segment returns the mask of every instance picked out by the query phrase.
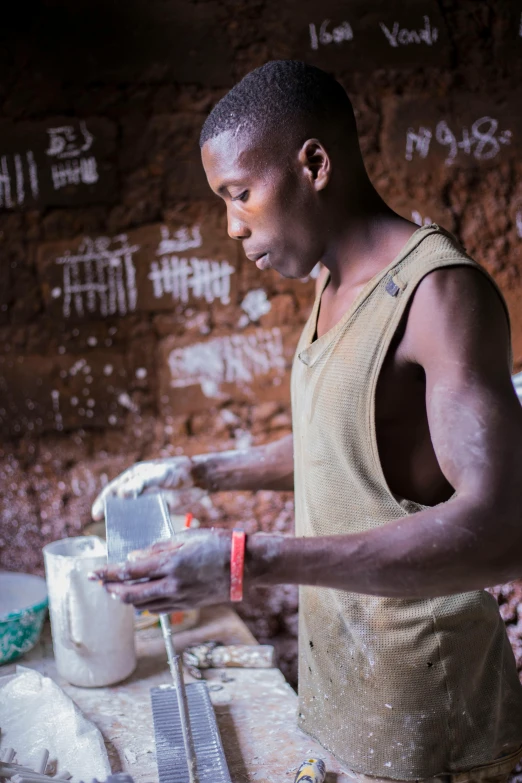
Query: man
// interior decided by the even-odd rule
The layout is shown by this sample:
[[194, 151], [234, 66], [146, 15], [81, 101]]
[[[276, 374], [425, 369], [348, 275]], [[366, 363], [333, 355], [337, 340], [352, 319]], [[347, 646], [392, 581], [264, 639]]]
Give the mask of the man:
[[[271, 62], [246, 76], [212, 111], [201, 133], [202, 160], [210, 186], [226, 203], [229, 235], [241, 241], [248, 258], [262, 271], [271, 267], [287, 277], [301, 278], [321, 260], [326, 270], [295, 355], [292, 376], [293, 437], [243, 452], [232, 452], [139, 463], [109, 485], [92, 510], [96, 518], [103, 516], [103, 495], [134, 495], [144, 490], [195, 485], [210, 490], [295, 489], [296, 538], [256, 534], [247, 537], [245, 579], [248, 584], [300, 584], [299, 724], [356, 773], [385, 779], [418, 780], [466, 772], [458, 780], [505, 779], [522, 754], [522, 690], [497, 604], [482, 588], [522, 576], [522, 411], [510, 381], [510, 336], [506, 308], [495, 285], [452, 236], [436, 226], [418, 228], [392, 211], [374, 191], [363, 166], [351, 104], [342, 87], [324, 72], [296, 61]], [[205, 530], [180, 545], [161, 546], [129, 565], [100, 571], [108, 589], [123, 600], [158, 612], [227, 600], [230, 586], [230, 532]]]

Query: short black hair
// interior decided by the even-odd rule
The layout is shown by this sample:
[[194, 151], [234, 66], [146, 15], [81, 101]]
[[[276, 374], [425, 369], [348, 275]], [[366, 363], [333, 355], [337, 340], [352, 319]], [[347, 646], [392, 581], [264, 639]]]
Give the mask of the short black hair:
[[274, 132], [294, 135], [297, 129], [305, 134], [316, 135], [326, 121], [344, 133], [356, 131], [353, 109], [349, 98], [340, 83], [321, 69], [296, 60], [273, 60], [249, 73], [218, 102], [205, 121], [200, 136], [200, 148], [208, 141], [226, 131], [244, 131], [261, 135], [270, 132]]

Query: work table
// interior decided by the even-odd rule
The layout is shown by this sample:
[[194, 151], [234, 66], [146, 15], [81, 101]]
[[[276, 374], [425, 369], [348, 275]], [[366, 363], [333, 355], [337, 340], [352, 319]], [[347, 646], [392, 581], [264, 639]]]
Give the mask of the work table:
[[[319, 757], [325, 760], [329, 772], [328, 783], [347, 783], [353, 780], [321, 746], [299, 730], [296, 725], [297, 697], [278, 669], [228, 669], [208, 669], [203, 674], [208, 682], [227, 761], [233, 783], [292, 783], [297, 767], [305, 758]], [[132, 775], [136, 783], [157, 783], [158, 779], [149, 689], [170, 682], [165, 649], [159, 626], [136, 632], [137, 667], [132, 676], [117, 685], [101, 688], [81, 688], [70, 685], [58, 675], [55, 667], [49, 626], [47, 622], [38, 645], [15, 663], [0, 666], [0, 676], [14, 672], [17, 663], [34, 669], [56, 681], [85, 714], [100, 730], [105, 740], [113, 772], [124, 771]], [[176, 634], [174, 638], [177, 650], [212, 639], [228, 644], [256, 644], [256, 640], [235, 612], [226, 605], [204, 609], [197, 627]]]

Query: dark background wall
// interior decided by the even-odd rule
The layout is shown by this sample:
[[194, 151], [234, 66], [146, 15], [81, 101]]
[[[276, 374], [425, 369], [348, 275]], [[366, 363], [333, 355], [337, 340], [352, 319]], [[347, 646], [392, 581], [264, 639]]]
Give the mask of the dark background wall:
[[[290, 432], [288, 373], [293, 350], [313, 299], [314, 281], [288, 281], [253, 268], [226, 234], [223, 209], [206, 185], [197, 144], [199, 129], [211, 107], [245, 73], [269, 59], [297, 57], [334, 72], [353, 99], [366, 163], [375, 186], [396, 210], [417, 222], [433, 220], [455, 232], [470, 252], [495, 276], [507, 299], [512, 318], [515, 367], [522, 368], [522, 193], [521, 8], [517, 2], [339, 0], [152, 0], [121, 3], [53, 0], [15, 4], [4, 10], [0, 36], [0, 471], [0, 566], [12, 569], [42, 571], [41, 547], [50, 540], [90, 529], [90, 504], [105, 482], [139, 459], [260, 444]], [[205, 523], [243, 525], [246, 530], [292, 530], [294, 502], [290, 493], [222, 494], [185, 504]], [[296, 590], [282, 588], [252, 595], [242, 610], [259, 638], [276, 640], [285, 672], [294, 680]], [[521, 587], [496, 590], [522, 669]]]

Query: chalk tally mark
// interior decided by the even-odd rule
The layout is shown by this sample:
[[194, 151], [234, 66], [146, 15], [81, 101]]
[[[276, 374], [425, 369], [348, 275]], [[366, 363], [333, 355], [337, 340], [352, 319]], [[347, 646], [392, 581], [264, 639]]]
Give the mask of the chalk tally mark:
[[85, 237], [76, 253], [67, 253], [55, 259], [55, 263], [63, 268], [63, 289], [53, 289], [52, 298], [63, 297], [63, 314], [67, 319], [74, 313], [81, 318], [86, 314], [98, 313], [103, 316], [116, 315], [122, 316], [136, 309], [137, 301], [136, 274], [132, 256], [139, 250], [140, 245], [130, 245], [126, 234], [122, 234], [113, 238], [99, 237], [95, 239]]
[[203, 299], [208, 303], [218, 300], [223, 304], [230, 304], [230, 278], [236, 269], [227, 262], [195, 257], [185, 257], [177, 254], [184, 251], [201, 247], [202, 239], [199, 224], [191, 228], [183, 227], [171, 234], [166, 226], [161, 226], [161, 239], [156, 252], [157, 260], [151, 262], [148, 278], [152, 283], [154, 297], [158, 299], [170, 294], [173, 300], [187, 303], [191, 294], [194, 298]]

